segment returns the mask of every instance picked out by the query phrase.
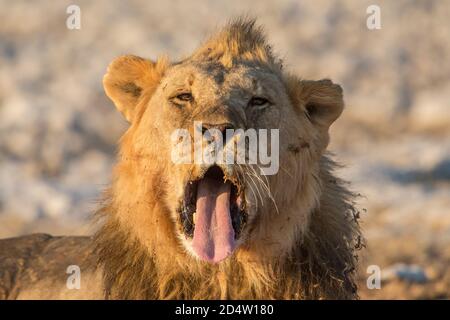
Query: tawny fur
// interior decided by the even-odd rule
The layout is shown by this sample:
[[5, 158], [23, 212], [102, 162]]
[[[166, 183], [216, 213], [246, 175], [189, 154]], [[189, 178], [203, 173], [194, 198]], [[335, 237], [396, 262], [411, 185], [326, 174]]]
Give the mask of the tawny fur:
[[[120, 151], [111, 186], [105, 194], [102, 206], [95, 215], [100, 226], [86, 252], [91, 258], [82, 261], [88, 270], [96, 267], [95, 279], [100, 279], [96, 298], [155, 299], [357, 299], [354, 275], [357, 264], [356, 252], [362, 245], [354, 194], [347, 189], [347, 184], [335, 176], [337, 166], [326, 149], [329, 139], [328, 128], [340, 115], [343, 109], [342, 88], [328, 80], [306, 81], [286, 72], [268, 44], [262, 31], [252, 20], [238, 19], [211, 38], [186, 59], [173, 63], [164, 57], [155, 62], [134, 56], [119, 57], [111, 64], [104, 78], [105, 91], [131, 125], [120, 141]], [[243, 242], [233, 255], [219, 264], [209, 264], [196, 258], [188, 251], [180, 234], [175, 211], [182, 187], [191, 175], [199, 175], [197, 166], [175, 166], [170, 160], [168, 131], [186, 126], [194, 120], [213, 121], [231, 121], [239, 127], [280, 128], [280, 172], [267, 178], [268, 191], [257, 207], [257, 193], [249, 194], [249, 221]], [[169, 107], [165, 94], [175, 82], [185, 82], [200, 93], [196, 109]], [[27, 285], [3, 284], [12, 276], [0, 270], [0, 291], [7, 298], [46, 296], [37, 289], [44, 275], [40, 275]], [[241, 87], [240, 93], [264, 91], [272, 96], [274, 107], [261, 112], [237, 108], [248, 98], [228, 94]], [[6, 255], [14, 241], [5, 239], [0, 245], [7, 266], [23, 256], [22, 250], [11, 256]], [[72, 255], [51, 270], [64, 279], [65, 263], [79, 264]], [[32, 264], [26, 264], [28, 269], [15, 272], [15, 278], [20, 279], [22, 273], [34, 273]], [[65, 243], [44, 237], [45, 243]], [[40, 261], [38, 251], [28, 261]], [[254, 184], [258, 192], [265, 192], [260, 184]], [[21, 295], [18, 288], [26, 288], [29, 293]]]
[[[105, 266], [105, 283], [108, 294], [111, 298], [204, 299], [212, 298], [251, 299], [263, 298], [284, 299], [352, 298], [357, 297], [353, 276], [356, 265], [355, 247], [360, 239], [359, 229], [354, 215], [353, 194], [346, 189], [345, 183], [335, 177], [333, 171], [336, 166], [323, 151], [328, 141], [328, 128], [317, 122], [318, 131], [305, 133], [311, 143], [312, 155], [294, 148], [294, 156], [310, 158], [294, 162], [302, 168], [294, 168], [292, 162], [286, 162], [286, 167], [295, 175], [297, 186], [287, 185], [279, 180], [273, 180], [272, 187], [285, 205], [280, 215], [288, 219], [296, 219], [295, 211], [310, 209], [308, 221], [303, 221], [305, 225], [290, 238], [289, 230], [275, 229], [269, 218], [275, 214], [274, 208], [267, 205], [265, 218], [259, 218], [259, 232], [285, 242], [280, 248], [291, 248], [284, 251], [277, 251], [262, 241], [245, 245], [231, 258], [219, 265], [211, 265], [199, 261], [187, 254], [179, 243], [169, 211], [163, 200], [167, 191], [163, 187], [171, 177], [162, 174], [160, 159], [150, 160], [134, 149], [133, 141], [138, 140], [138, 126], [133, 124], [122, 140], [120, 161], [116, 169], [114, 183], [106, 196], [105, 203], [98, 213], [105, 223], [97, 234], [95, 243], [99, 252], [100, 264]], [[292, 103], [300, 106], [302, 102], [317, 104], [331, 110], [325, 118], [318, 118], [319, 122], [333, 122], [341, 113], [342, 90], [328, 80], [313, 82], [301, 81], [294, 76], [283, 74], [280, 63], [273, 55], [260, 29], [255, 27], [253, 21], [238, 20], [209, 40], [186, 60], [194, 61], [217, 61], [226, 68], [232, 68], [234, 64], [249, 62], [264, 66], [284, 79], [285, 86]], [[133, 212], [134, 225], [139, 224], [146, 236], [143, 242], [136, 236], [136, 230], [125, 227], [120, 218], [124, 211]], [[310, 206], [299, 206], [294, 199], [282, 199], [282, 194], [290, 194], [286, 188], [297, 190], [296, 200], [301, 199]], [[141, 99], [139, 106], [147, 104], [150, 96]], [[307, 169], [312, 161], [318, 162], [317, 166]]]

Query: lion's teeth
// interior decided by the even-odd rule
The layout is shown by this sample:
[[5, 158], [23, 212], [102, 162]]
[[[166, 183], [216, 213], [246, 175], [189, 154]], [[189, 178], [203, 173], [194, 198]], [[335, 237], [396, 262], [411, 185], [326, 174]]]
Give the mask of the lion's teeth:
[[195, 225], [196, 222], [196, 212], [194, 212], [193, 215], [193, 221]]

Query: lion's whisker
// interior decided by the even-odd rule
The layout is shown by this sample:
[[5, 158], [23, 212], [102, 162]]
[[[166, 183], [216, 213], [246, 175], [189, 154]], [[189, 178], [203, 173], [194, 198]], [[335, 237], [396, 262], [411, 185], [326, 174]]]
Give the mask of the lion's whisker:
[[[255, 199], [256, 205], [256, 210], [258, 210], [258, 198], [253, 188], [254, 187], [258, 190], [257, 186], [256, 186], [254, 181], [251, 177], [250, 179], [249, 183], [249, 187], [251, 190]], [[243, 175], [248, 176], [248, 173], [243, 169], [241, 164], [239, 164], [237, 165], [241, 168]], [[261, 197], [261, 202], [263, 202], [262, 199]], [[253, 182], [253, 186], [252, 187], [252, 184]], [[258, 192], [259, 194], [259, 191]]]
[[[252, 166], [251, 169], [252, 167], [253, 176], [257, 178], [261, 183], [261, 184], [264, 188], [266, 191], [269, 198], [270, 198], [274, 205], [277, 212], [277, 214], [279, 214], [279, 210], [270, 188], [268, 180], [266, 176], [264, 176], [266, 182], [263, 181], [260, 175], [257, 174], [257, 173]], [[260, 168], [257, 164], [256, 166], [260, 169]]]
[[250, 178], [254, 185], [257, 191], [262, 204], [264, 203], [264, 202], [259, 186], [255, 181], [250, 174], [246, 173], [249, 178]]

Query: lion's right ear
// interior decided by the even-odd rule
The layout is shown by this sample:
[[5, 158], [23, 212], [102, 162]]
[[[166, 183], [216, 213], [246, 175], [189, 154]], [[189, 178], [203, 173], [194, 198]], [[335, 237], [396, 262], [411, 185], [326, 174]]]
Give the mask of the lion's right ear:
[[131, 55], [127, 55], [116, 58], [109, 66], [107, 72], [103, 78], [103, 84], [106, 95], [112, 100], [117, 108], [131, 124], [137, 112], [137, 106], [144, 94], [153, 92], [156, 88], [167, 66], [167, 59], [162, 59], [156, 62]]

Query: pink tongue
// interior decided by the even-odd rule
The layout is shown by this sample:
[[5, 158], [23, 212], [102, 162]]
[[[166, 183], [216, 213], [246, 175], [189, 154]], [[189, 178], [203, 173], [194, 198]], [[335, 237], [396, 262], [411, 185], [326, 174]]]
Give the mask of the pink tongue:
[[223, 182], [209, 178], [203, 178], [198, 185], [196, 207], [196, 220], [192, 245], [195, 252], [200, 258], [209, 262], [216, 263], [224, 259], [232, 253], [235, 248], [234, 230], [232, 226], [230, 212], [230, 198], [231, 186], [229, 182]]

